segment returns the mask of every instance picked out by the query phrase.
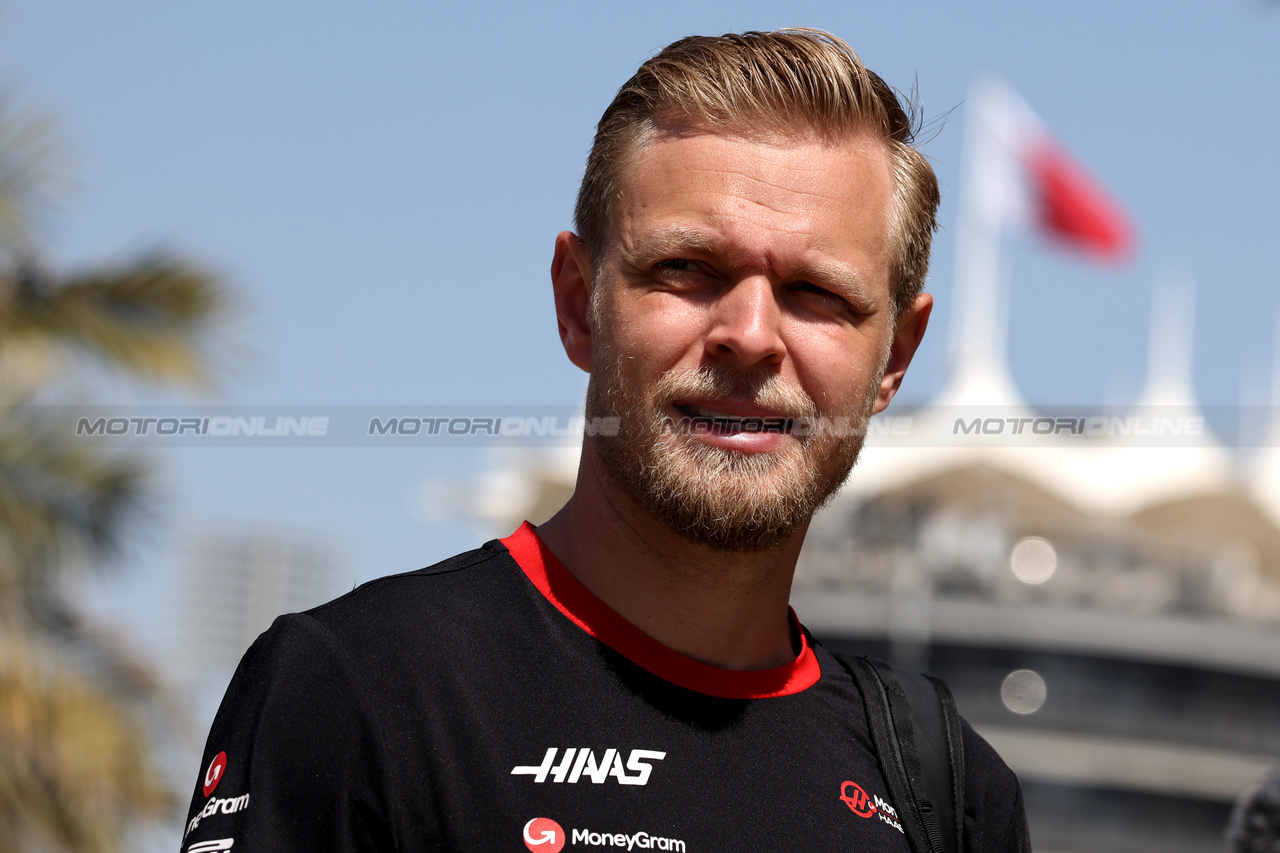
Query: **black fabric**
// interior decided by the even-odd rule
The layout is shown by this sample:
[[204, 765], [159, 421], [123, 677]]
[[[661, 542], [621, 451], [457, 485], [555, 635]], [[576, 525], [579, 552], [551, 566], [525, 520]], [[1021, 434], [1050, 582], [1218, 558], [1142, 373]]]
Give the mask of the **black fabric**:
[[[863, 711], [878, 759], [878, 765], [894, 803], [904, 807], [899, 818], [912, 853], [934, 853], [933, 847], [913, 796], [908, 767], [901, 748], [905, 739], [910, 744], [911, 734], [899, 732], [891, 707], [891, 700], [881, 677], [873, 663], [867, 658], [851, 658], [842, 655], [838, 658], [853, 678], [864, 698]], [[851, 706], [851, 713], [855, 713], [856, 706]]]
[[[818, 683], [794, 695], [740, 700], [714, 698], [672, 685], [626, 660], [588, 635], [542, 596], [499, 542], [427, 569], [374, 581], [325, 606], [279, 619], [245, 655], [214, 722], [194, 791], [182, 851], [193, 853], [256, 851], [526, 851], [548, 853], [607, 850], [762, 851], [908, 851], [862, 715], [849, 712], [863, 701], [851, 677], [823, 647], [815, 649], [823, 673]], [[1018, 781], [984, 741], [963, 725], [967, 795], [965, 825], [972, 852], [1028, 850]]]
[[[853, 678], [863, 696], [863, 710], [878, 758], [879, 768], [894, 802], [904, 806], [900, 815], [903, 830], [913, 853], [956, 853], [942, 848], [942, 841], [933, 812], [933, 804], [915, 745], [917, 737], [912, 719], [919, 714], [917, 703], [927, 712], [929, 704], [937, 704], [931, 685], [929, 697], [907, 698], [894, 669], [885, 663], [865, 657], [850, 657], [839, 653], [837, 658]], [[941, 731], [941, 712], [935, 720], [920, 720], [927, 731], [936, 724]], [[907, 682], [915, 686], [907, 671], [902, 673]]]
[[951, 755], [947, 739], [947, 727], [940, 698], [932, 682], [924, 675], [903, 671], [898, 673], [899, 682], [909, 702], [913, 733], [920, 769], [922, 791], [930, 806], [927, 822], [934, 849], [940, 853], [958, 853], [957, 840], [954, 835], [955, 817], [953, 805]]
[[[1031, 850], [1021, 787], [1015, 781], [1011, 789], [1000, 777], [1012, 774], [996, 753], [963, 719], [961, 726], [965, 758], [964, 850], [973, 853], [990, 850], [1027, 851]], [[997, 802], [1011, 794], [1014, 798], [1012, 802], [1006, 801], [997, 806]]]
[[[915, 816], [923, 829], [927, 846], [916, 847], [923, 853], [945, 853], [934, 805], [935, 800], [926, 781], [926, 774], [921, 754], [927, 759], [931, 770], [936, 768], [934, 761], [941, 755], [935, 734], [943, 732], [940, 717], [927, 720], [922, 731], [917, 725], [919, 714], [925, 714], [936, 705], [936, 693], [929, 684], [927, 695], [918, 690], [929, 683], [921, 676], [906, 672], [898, 673], [884, 661], [873, 660], [872, 664], [883, 686], [897, 740], [898, 753], [905, 769]], [[914, 703], [908, 698], [904, 684], [917, 693]], [[941, 779], [941, 775], [935, 772], [928, 775], [934, 779]]]
[[902, 816], [905, 834], [915, 853], [958, 853], [963, 835], [963, 746], [960, 734], [960, 719], [948, 687], [936, 678], [893, 668], [882, 661], [837, 654], [837, 658], [853, 676], [863, 694], [865, 714], [889, 789], [899, 801], [912, 803], [912, 809]]
[[[932, 676], [925, 675], [936, 693], [943, 720], [947, 758], [945, 772], [949, 772], [949, 779], [942, 775], [934, 776], [934, 782], [925, 781], [931, 791], [948, 791], [951, 796], [949, 802], [942, 798], [937, 799], [940, 827], [943, 833], [945, 850], [958, 851], [963, 834], [965, 779], [961, 719], [951, 692], [944, 682]], [[935, 763], [932, 773], [941, 774]]]

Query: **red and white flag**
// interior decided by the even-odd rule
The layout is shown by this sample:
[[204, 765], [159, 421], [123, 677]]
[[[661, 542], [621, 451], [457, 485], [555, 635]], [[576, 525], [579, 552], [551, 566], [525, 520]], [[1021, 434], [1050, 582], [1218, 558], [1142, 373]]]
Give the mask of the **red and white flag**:
[[985, 152], [976, 152], [978, 160], [973, 189], [985, 197], [979, 202], [992, 226], [1016, 221], [1055, 243], [1105, 261], [1121, 261], [1132, 255], [1136, 235], [1127, 215], [1106, 190], [1051, 134], [1044, 123], [1010, 86], [999, 81], [987, 80], [979, 87], [971, 104], [974, 119], [985, 127]]
[[942, 398], [953, 402], [1010, 405], [1019, 399], [1007, 362], [1008, 291], [1009, 266], [1001, 251], [1002, 235], [1011, 224], [1038, 234], [1072, 252], [1105, 262], [1121, 262], [1133, 254], [1136, 235], [1128, 217], [1095, 178], [1072, 157], [1010, 86], [997, 78], [976, 81], [966, 102], [965, 151], [956, 244], [956, 270], [952, 377]]

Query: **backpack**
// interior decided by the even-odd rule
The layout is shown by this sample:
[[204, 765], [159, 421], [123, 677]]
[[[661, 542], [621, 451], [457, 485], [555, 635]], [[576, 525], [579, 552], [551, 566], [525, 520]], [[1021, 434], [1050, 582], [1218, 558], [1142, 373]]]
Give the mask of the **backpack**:
[[903, 831], [913, 853], [958, 853], [962, 849], [964, 810], [964, 759], [960, 720], [952, 694], [940, 679], [894, 668], [880, 660], [838, 654], [834, 655], [853, 678], [863, 697], [868, 726], [891, 798], [898, 806]]

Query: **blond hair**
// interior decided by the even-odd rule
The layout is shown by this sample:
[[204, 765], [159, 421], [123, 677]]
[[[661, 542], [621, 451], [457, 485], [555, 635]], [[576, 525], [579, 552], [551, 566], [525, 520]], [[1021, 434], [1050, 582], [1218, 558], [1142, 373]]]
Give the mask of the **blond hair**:
[[655, 134], [661, 120], [683, 121], [715, 131], [752, 135], [768, 133], [790, 137], [814, 135], [829, 141], [869, 132], [883, 141], [890, 154], [894, 181], [891, 283], [895, 311], [900, 312], [912, 303], [924, 286], [940, 197], [937, 180], [928, 162], [913, 146], [920, 120], [889, 85], [865, 67], [847, 42], [821, 30], [798, 28], [767, 32], [749, 32], [712, 37], [694, 36], [674, 42], [648, 61], [621, 88], [599, 122], [575, 208], [575, 223], [587, 252], [597, 264], [611, 232], [626, 170]]

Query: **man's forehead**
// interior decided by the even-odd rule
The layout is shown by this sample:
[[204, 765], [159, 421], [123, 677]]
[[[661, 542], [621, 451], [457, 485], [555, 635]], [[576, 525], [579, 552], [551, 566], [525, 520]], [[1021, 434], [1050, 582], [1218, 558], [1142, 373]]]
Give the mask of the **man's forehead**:
[[652, 139], [623, 176], [612, 242], [625, 254], [652, 261], [675, 251], [740, 252], [742, 266], [758, 266], [765, 262], [750, 256], [752, 242], [838, 253], [856, 234], [862, 249], [876, 251], [886, 246], [891, 227], [893, 180], [890, 159], [882, 142], [866, 135], [838, 141], [810, 138], [745, 138], [740, 135], [685, 127]]
[[648, 191], [659, 191], [665, 195], [679, 194], [690, 173], [739, 172], [743, 178], [775, 185], [778, 191], [799, 190], [829, 196], [833, 203], [853, 201], [863, 205], [879, 200], [873, 197], [893, 192], [895, 182], [888, 143], [868, 132], [851, 133], [836, 137], [803, 132], [781, 135], [769, 132], [743, 133], [733, 129], [711, 129], [685, 123], [669, 123], [649, 134], [630, 155], [621, 173], [615, 215]]

